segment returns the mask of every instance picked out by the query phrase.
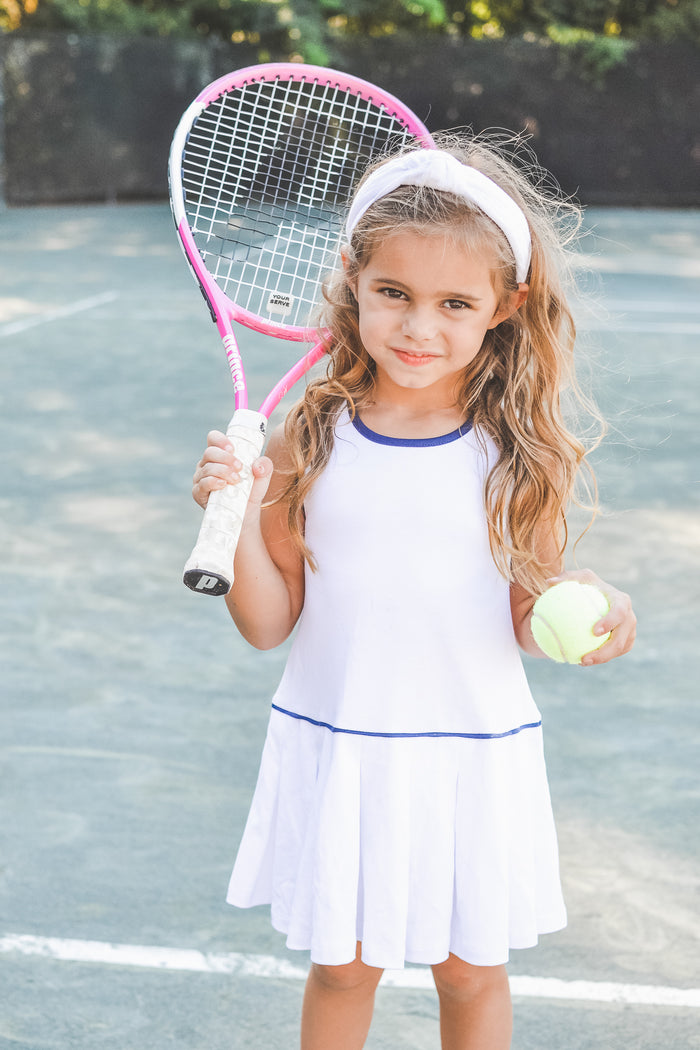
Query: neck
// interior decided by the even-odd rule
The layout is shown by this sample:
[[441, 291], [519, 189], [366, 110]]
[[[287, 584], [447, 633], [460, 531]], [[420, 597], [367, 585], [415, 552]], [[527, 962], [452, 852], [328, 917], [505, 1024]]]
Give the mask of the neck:
[[452, 432], [466, 421], [466, 415], [462, 408], [453, 402], [447, 403], [433, 402], [426, 400], [424, 391], [403, 391], [406, 393], [420, 396], [388, 398], [375, 391], [375, 396], [363, 405], [360, 411], [361, 418], [370, 429], [389, 437], [418, 439], [435, 437]]

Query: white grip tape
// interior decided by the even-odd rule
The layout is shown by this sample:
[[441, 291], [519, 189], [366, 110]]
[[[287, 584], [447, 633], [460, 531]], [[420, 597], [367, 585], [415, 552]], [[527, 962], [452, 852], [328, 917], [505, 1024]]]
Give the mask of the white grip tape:
[[231, 441], [237, 458], [241, 461], [240, 482], [212, 492], [209, 497], [197, 542], [185, 566], [184, 573], [201, 574], [194, 584], [187, 580], [189, 586], [204, 593], [212, 593], [211, 582], [217, 578], [226, 582], [229, 590], [233, 580], [233, 562], [253, 482], [252, 464], [261, 455], [264, 444], [267, 419], [260, 413], [245, 408], [235, 411], [227, 430], [227, 436]]

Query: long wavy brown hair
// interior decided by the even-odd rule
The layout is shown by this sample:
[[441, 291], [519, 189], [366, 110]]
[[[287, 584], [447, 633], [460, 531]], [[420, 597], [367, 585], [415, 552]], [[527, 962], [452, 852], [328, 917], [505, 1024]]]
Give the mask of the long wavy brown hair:
[[[602, 435], [603, 421], [577, 382], [574, 365], [575, 325], [566, 297], [571, 281], [572, 244], [582, 221], [579, 208], [563, 198], [518, 138], [451, 135], [436, 136], [439, 146], [490, 177], [517, 202], [527, 217], [533, 242], [527, 301], [515, 314], [487, 333], [481, 349], [462, 376], [457, 402], [481, 439], [490, 437], [499, 454], [486, 479], [484, 497], [492, 555], [503, 576], [538, 594], [550, 573], [538, 558], [537, 545], [543, 523], [557, 540], [562, 554], [567, 543], [566, 511], [572, 500], [596, 510], [595, 478], [585, 457]], [[310, 382], [300, 403], [288, 415], [284, 429], [292, 467], [280, 498], [287, 501], [291, 536], [313, 568], [316, 563], [304, 540], [304, 501], [332, 454], [335, 423], [344, 407], [353, 415], [373, 400], [375, 365], [360, 341], [357, 303], [350, 287], [379, 244], [397, 231], [444, 236], [471, 253], [484, 253], [492, 266], [493, 287], [502, 302], [517, 286], [513, 254], [502, 231], [475, 206], [455, 195], [427, 188], [402, 186], [368, 208], [344, 250], [345, 267], [329, 277], [324, 288], [324, 304], [318, 319], [328, 354], [327, 374]], [[584, 414], [596, 424], [597, 436], [587, 447], [571, 428], [570, 409], [579, 423]], [[577, 479], [583, 480], [582, 492], [577, 492]]]

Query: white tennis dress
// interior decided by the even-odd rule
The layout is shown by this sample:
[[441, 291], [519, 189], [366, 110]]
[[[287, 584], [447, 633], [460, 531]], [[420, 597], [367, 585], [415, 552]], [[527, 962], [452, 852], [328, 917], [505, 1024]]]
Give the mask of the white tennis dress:
[[397, 969], [407, 961], [434, 965], [451, 953], [474, 965], [504, 964], [511, 949], [533, 946], [539, 934], [562, 928], [567, 923], [559, 879], [557, 846], [542, 748], [540, 715], [529, 691], [512, 626], [508, 584], [496, 569], [489, 548], [483, 502], [487, 456], [469, 427], [429, 441], [384, 438], [344, 414], [337, 425], [334, 452], [306, 502], [306, 539], [318, 562], [318, 572], [307, 571], [304, 607], [284, 674], [274, 699], [256, 790], [229, 887], [228, 902], [241, 907], [270, 903], [273, 926], [286, 934], [289, 948], [310, 950], [312, 961], [336, 966], [354, 960], [358, 939], [367, 965]]

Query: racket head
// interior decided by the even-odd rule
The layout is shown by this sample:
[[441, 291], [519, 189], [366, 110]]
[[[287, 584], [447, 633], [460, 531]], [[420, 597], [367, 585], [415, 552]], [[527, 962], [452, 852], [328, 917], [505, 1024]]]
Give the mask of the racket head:
[[344, 218], [353, 189], [371, 161], [409, 145], [435, 148], [429, 133], [420, 120], [394, 96], [355, 76], [320, 67], [298, 64], [272, 63], [240, 69], [206, 86], [183, 115], [173, 138], [169, 161], [170, 204], [183, 248], [223, 336], [230, 330], [229, 318], [266, 334], [299, 341], [315, 339], [310, 317], [318, 303], [322, 279], [337, 266]]

